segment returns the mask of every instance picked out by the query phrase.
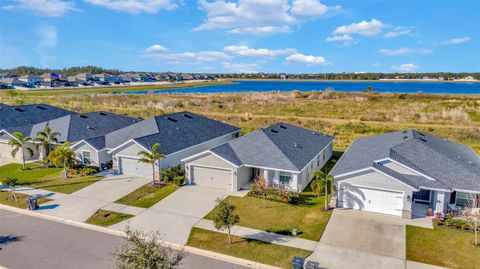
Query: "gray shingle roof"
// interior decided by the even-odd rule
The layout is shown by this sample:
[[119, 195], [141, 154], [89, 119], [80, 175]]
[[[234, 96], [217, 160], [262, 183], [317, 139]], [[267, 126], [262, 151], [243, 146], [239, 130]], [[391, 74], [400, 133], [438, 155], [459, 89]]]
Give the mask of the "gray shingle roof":
[[106, 147], [111, 148], [116, 147], [133, 138], [138, 143], [148, 149], [157, 142], [161, 144], [159, 151], [164, 154], [170, 154], [208, 141], [227, 134], [241, 131], [238, 127], [226, 124], [212, 119], [188, 112], [177, 112], [179, 113], [168, 114], [151, 118], [132, 125], [106, 135]]
[[11, 129], [20, 126], [30, 125], [39, 123], [61, 117], [72, 114], [77, 114], [74, 112], [70, 111], [60, 108], [44, 104], [34, 104], [15, 106], [7, 106], [2, 104], [0, 111], [0, 129]]
[[[388, 158], [398, 162], [416, 171], [421, 173], [417, 175], [402, 175], [415, 182], [411, 186], [417, 186], [435, 188], [480, 191], [480, 158], [476, 155], [472, 149], [464, 145], [459, 144], [414, 130], [408, 130], [404, 131], [396, 132], [362, 138], [355, 140], [349, 148], [343, 155], [331, 172], [334, 176], [352, 172], [371, 167], [375, 167], [375, 161]], [[425, 174], [428, 178], [420, 175]]]
[[245, 165], [263, 167], [294, 171], [300, 171], [322, 151], [334, 138], [330, 136], [309, 130], [284, 123], [278, 123], [271, 126], [251, 133], [222, 145], [211, 150], [211, 151], [238, 166]]

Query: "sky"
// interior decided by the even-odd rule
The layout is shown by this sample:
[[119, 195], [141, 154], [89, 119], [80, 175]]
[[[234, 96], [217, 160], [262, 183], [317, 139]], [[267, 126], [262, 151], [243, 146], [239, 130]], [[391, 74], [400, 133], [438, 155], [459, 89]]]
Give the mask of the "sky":
[[198, 0], [0, 0], [0, 68], [12, 68], [21, 65], [50, 68], [92, 65], [129, 71], [223, 72], [276, 72], [297, 73], [352, 72], [480, 72], [480, 0], [404, 0], [400, 1], [360, 0], [343, 1], [325, 0]]

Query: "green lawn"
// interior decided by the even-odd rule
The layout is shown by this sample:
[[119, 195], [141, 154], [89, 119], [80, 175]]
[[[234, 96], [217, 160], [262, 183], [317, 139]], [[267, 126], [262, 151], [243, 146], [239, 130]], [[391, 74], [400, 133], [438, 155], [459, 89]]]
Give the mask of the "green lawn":
[[312, 253], [310, 251], [277, 245], [249, 239], [233, 236], [233, 243], [228, 245], [228, 236], [222, 233], [209, 231], [197, 228], [193, 228], [190, 235], [187, 245], [203, 249], [220, 253], [271, 265], [284, 268], [291, 268], [291, 261], [294, 256], [306, 257]]
[[411, 226], [407, 226], [406, 231], [407, 243], [407, 259], [414, 261], [436, 265], [451, 268], [459, 268], [470, 269], [479, 268], [480, 264], [480, 247], [473, 246], [475, 233], [451, 229], [444, 226], [435, 226], [433, 230], [429, 229]]
[[[10, 193], [5, 191], [0, 191], [0, 203], [6, 205], [24, 209], [27, 208], [26, 198], [30, 197], [28, 195], [16, 193], [17, 201], [10, 199]], [[45, 203], [47, 202], [52, 200], [51, 199], [45, 198], [40, 198], [37, 200], [39, 205], [40, 204]]]
[[96, 176], [91, 176], [75, 177], [64, 179], [62, 173], [62, 168], [44, 168], [37, 164], [31, 163], [27, 165], [27, 170], [22, 170], [22, 164], [11, 163], [0, 167], [0, 183], [5, 177], [18, 178], [18, 185], [28, 186], [35, 188], [39, 188], [52, 191], [70, 194], [94, 183], [102, 179], [104, 177]]
[[105, 227], [107, 227], [133, 217], [133, 215], [121, 213], [105, 210], [99, 209], [101, 210], [98, 210], [91, 216], [85, 221], [86, 223], [100, 226]]
[[[299, 237], [318, 241], [321, 237], [330, 217], [331, 212], [322, 211], [324, 202], [323, 197], [316, 197], [310, 192], [301, 192], [302, 201], [298, 205], [294, 205], [286, 203], [266, 200], [266, 208], [263, 208], [263, 203], [262, 199], [247, 196], [242, 198], [230, 196], [225, 199], [236, 206], [235, 213], [241, 217], [238, 225], [281, 234], [290, 234], [291, 229], [295, 228], [299, 230]], [[204, 218], [209, 219], [213, 219], [213, 210]]]
[[145, 208], [149, 208], [175, 191], [179, 188], [174, 184], [170, 184], [159, 187], [153, 186], [149, 183], [139, 188], [116, 201], [116, 203]]

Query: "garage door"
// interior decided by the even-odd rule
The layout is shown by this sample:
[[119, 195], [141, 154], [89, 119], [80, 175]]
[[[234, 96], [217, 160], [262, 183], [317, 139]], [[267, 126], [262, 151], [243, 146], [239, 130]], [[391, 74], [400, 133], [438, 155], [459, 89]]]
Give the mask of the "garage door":
[[192, 170], [191, 177], [193, 182], [191, 183], [198, 185], [206, 186], [220, 189], [231, 190], [232, 178], [232, 171], [230, 170], [213, 168], [209, 168], [196, 166], [192, 166]]
[[[121, 156], [119, 166], [122, 174], [131, 175], [140, 177], [144, 177], [151, 178], [152, 176], [152, 166], [149, 164], [139, 163], [137, 159], [122, 157]], [[156, 169], [156, 172], [158, 172], [158, 169]]]
[[402, 216], [403, 202], [403, 193], [399, 192], [395, 192], [384, 190], [379, 190], [360, 187], [352, 186], [343, 186], [343, 207], [381, 213], [398, 216]]

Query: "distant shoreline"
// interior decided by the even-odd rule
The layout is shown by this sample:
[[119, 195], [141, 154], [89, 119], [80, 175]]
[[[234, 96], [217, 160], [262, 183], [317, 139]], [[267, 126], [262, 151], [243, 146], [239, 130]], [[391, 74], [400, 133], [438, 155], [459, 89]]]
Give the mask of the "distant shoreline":
[[413, 82], [436, 83], [480, 83], [480, 80], [474, 81], [452, 81], [450, 80], [446, 81], [432, 80], [412, 79], [408, 79], [396, 80], [397, 79], [384, 80], [336, 80], [302, 79], [265, 79], [243, 78], [221, 78], [216, 81], [267, 81], [290, 82], [373, 82], [371, 83], [380, 82]]

